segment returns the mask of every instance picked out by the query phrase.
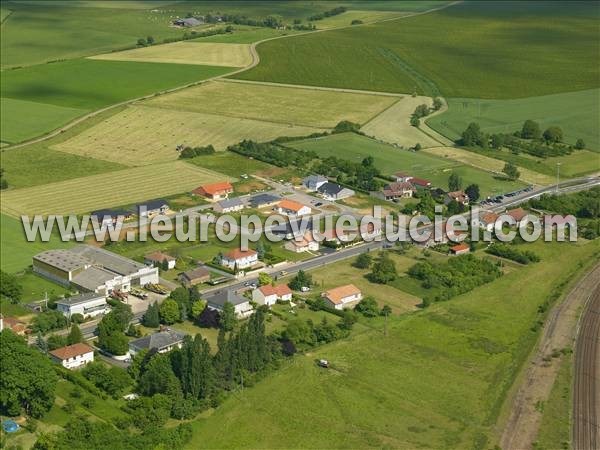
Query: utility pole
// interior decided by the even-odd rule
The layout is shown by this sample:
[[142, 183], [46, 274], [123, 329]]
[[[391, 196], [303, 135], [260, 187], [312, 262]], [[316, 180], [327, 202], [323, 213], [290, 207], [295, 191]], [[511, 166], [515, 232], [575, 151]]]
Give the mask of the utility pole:
[[560, 176], [560, 167], [561, 163], [559, 161], [557, 164], [556, 162], [557, 168], [557, 179], [556, 192], [558, 195], [559, 190]]
[[44, 298], [45, 306], [46, 311], [48, 308], [48, 298], [46, 290], [45, 292]]
[[387, 323], [388, 319], [388, 315], [387, 311], [385, 315], [384, 328], [384, 336], [387, 337]]

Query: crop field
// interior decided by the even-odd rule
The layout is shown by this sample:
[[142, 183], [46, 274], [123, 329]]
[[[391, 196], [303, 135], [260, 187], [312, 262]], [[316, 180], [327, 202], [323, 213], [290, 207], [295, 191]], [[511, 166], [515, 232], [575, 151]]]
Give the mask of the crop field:
[[369, 23], [403, 16], [408, 14], [408, 13], [389, 11], [363, 10], [349, 10], [341, 14], [325, 18], [321, 20], [313, 22], [317, 27], [317, 29], [325, 29], [349, 26], [353, 20], [360, 20], [364, 23]]
[[240, 83], [220, 81], [211, 81], [198, 86], [148, 100], [145, 104], [182, 111], [199, 112], [204, 113], [314, 127], [333, 128], [340, 120], [348, 120], [358, 123], [364, 123], [396, 101], [398, 97], [301, 88], [276, 86], [251, 83]]
[[435, 130], [453, 140], [458, 139], [470, 122], [477, 122], [485, 133], [511, 133], [520, 129], [524, 121], [529, 119], [537, 121], [542, 129], [554, 125], [560, 126], [564, 133], [565, 142], [575, 144], [578, 138], [582, 138], [590, 150], [600, 151], [600, 89], [587, 90], [550, 95], [509, 100], [498, 100], [463, 98], [448, 98], [449, 109], [445, 112], [427, 120], [427, 124]]
[[447, 97], [500, 98], [518, 98], [598, 88], [597, 68], [599, 63], [600, 45], [597, 26], [599, 11], [593, 2], [570, 3], [548, 2], [463, 2], [440, 11], [376, 24], [297, 36], [261, 43], [257, 49], [262, 60], [256, 68], [233, 76], [238, 79], [407, 93], [416, 89], [420, 94], [435, 95], [440, 92]]
[[264, 39], [281, 36], [288, 35], [300, 34], [300, 31], [288, 30], [279, 30], [271, 28], [246, 26], [244, 25], [236, 25], [233, 32], [224, 34], [218, 34], [194, 39], [188, 42], [239, 44], [250, 44]]
[[420, 143], [423, 148], [441, 145], [437, 141], [421, 131], [417, 128], [410, 125], [410, 118], [417, 106], [423, 104], [431, 106], [432, 102], [430, 98], [420, 96], [414, 97], [410, 96], [406, 96], [363, 126], [360, 130], [367, 135], [388, 143], [397, 144], [404, 147], [413, 147], [416, 143]]
[[22, 214], [30, 215], [67, 214], [77, 214], [89, 212], [93, 210], [135, 203], [185, 192], [205, 183], [232, 180], [227, 176], [179, 161], [128, 169], [27, 188], [12, 190], [3, 192], [1, 209], [3, 213], [17, 217]]
[[205, 65], [232, 67], [243, 67], [249, 65], [252, 61], [249, 45], [245, 44], [234, 44], [212, 43], [184, 41], [129, 50], [118, 52], [113, 52], [90, 57], [90, 59], [99, 60], [129, 61]]
[[63, 124], [85, 113], [86, 110], [64, 107], [43, 103], [32, 102], [7, 98], [0, 98], [0, 129], [3, 131], [1, 137], [4, 142], [17, 143], [28, 139], [51, 131]]
[[[195, 421], [191, 449], [198, 441], [211, 448], [243, 446], [277, 448], [309, 447], [346, 448], [378, 447], [411, 448], [491, 448], [496, 444], [494, 427], [508, 390], [538, 336], [530, 330], [539, 318], [538, 309], [562, 281], [572, 279], [582, 270], [578, 265], [598, 256], [598, 242], [590, 241], [567, 245], [536, 243], [534, 251], [542, 256], [542, 262], [513, 271], [497, 280], [451, 300], [402, 318], [392, 317], [388, 327], [388, 336], [384, 336], [382, 318], [374, 322], [371, 330], [353, 333], [352, 338], [321, 347], [309, 355], [297, 355], [279, 371], [226, 401], [212, 414]], [[314, 360], [326, 358], [333, 368], [325, 371], [317, 367]], [[300, 423], [311, 423], [311, 432], [306, 434]], [[515, 297], [506, 292], [520, 292]]]
[[130, 165], [144, 165], [178, 159], [179, 154], [176, 150], [177, 145], [199, 146], [212, 145], [221, 150], [244, 139], [253, 139], [259, 141], [267, 141], [280, 136], [304, 136], [321, 130], [314, 128], [240, 118], [233, 118], [225, 116], [142, 106], [155, 103], [151, 102], [130, 107], [76, 136], [54, 147], [61, 151], [87, 157]]

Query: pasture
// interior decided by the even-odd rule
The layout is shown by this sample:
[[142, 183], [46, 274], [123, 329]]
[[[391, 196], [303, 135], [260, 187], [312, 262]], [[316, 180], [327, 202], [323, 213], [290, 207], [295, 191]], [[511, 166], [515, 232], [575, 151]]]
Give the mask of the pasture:
[[227, 176], [179, 161], [135, 168], [84, 177], [27, 188], [5, 191], [1, 194], [2, 204], [1, 209], [3, 213], [17, 217], [21, 215], [80, 214], [89, 212], [93, 210], [131, 204], [185, 192], [205, 183], [232, 180]]
[[358, 93], [342, 92], [305, 88], [287, 87], [250, 83], [241, 83], [221, 81], [211, 81], [204, 84], [148, 100], [146, 104], [180, 111], [199, 112], [226, 116], [313, 127], [332, 128], [341, 120], [348, 120], [358, 123], [364, 123], [393, 103], [397, 97]]
[[85, 113], [87, 110], [57, 106], [50, 104], [26, 101], [9, 98], [0, 98], [0, 128], [2, 132], [0, 137], [4, 142], [17, 143], [39, 135], [44, 134], [53, 130], [65, 123]]
[[379, 140], [389, 143], [399, 145], [407, 148], [414, 147], [416, 143], [420, 143], [423, 148], [441, 145], [440, 143], [428, 135], [424, 133], [418, 128], [410, 125], [410, 118], [417, 106], [424, 104], [431, 106], [432, 100], [428, 97], [416, 96], [418, 97], [406, 96], [374, 118], [362, 127], [361, 131], [367, 135]]
[[360, 20], [364, 23], [370, 23], [402, 16], [410, 13], [405, 12], [366, 10], [349, 10], [341, 14], [325, 18], [321, 20], [312, 22], [319, 29], [326, 29], [350, 26], [353, 20]]
[[131, 106], [64, 142], [52, 147], [58, 150], [77, 155], [134, 166], [174, 160], [178, 158], [177, 145], [196, 146], [212, 145], [221, 150], [244, 139], [252, 139], [258, 141], [267, 141], [283, 135], [290, 136], [304, 136], [321, 130], [314, 128], [218, 115], [143, 106], [157, 104], [154, 101]]
[[[536, 243], [534, 251], [542, 256], [542, 262], [513, 271], [493, 282], [446, 302], [436, 304], [425, 310], [400, 317], [392, 316], [388, 325], [388, 336], [383, 336], [383, 318], [368, 321], [369, 330], [357, 325], [351, 337], [319, 348], [306, 355], [296, 355], [279, 370], [251, 387], [229, 398], [211, 414], [194, 421], [194, 437], [188, 448], [199, 442], [211, 448], [240, 447], [294, 448], [298, 447], [343, 448], [383, 447], [406, 448], [492, 448], [496, 443], [495, 426], [507, 392], [537, 339], [531, 328], [541, 317], [537, 310], [563, 283], [575, 280], [585, 264], [598, 256], [598, 242], [590, 241], [573, 244], [554, 244]], [[325, 371], [316, 366], [315, 359], [327, 358], [333, 368]], [[311, 423], [311, 433], [298, 424]]]
[[249, 44], [260, 41], [264, 39], [300, 33], [300, 32], [292, 30], [279, 30], [271, 28], [246, 26], [244, 25], [235, 25], [232, 33], [220, 34], [194, 39], [187, 42], [197, 42], [233, 44]]
[[419, 94], [434, 95], [440, 92], [447, 97], [500, 98], [518, 98], [598, 88], [597, 68], [599, 63], [600, 45], [597, 26], [599, 11], [593, 2], [568, 3], [550, 2], [463, 2], [440, 11], [381, 23], [297, 36], [265, 42], [257, 47], [262, 61], [256, 68], [233, 76], [238, 79], [406, 93], [412, 93], [416, 88]]
[[427, 124], [432, 128], [452, 140], [457, 140], [470, 122], [477, 122], [485, 133], [511, 133], [521, 128], [524, 121], [530, 119], [539, 123], [542, 130], [549, 126], [557, 125], [561, 127], [564, 133], [565, 142], [573, 144], [580, 138], [584, 140], [588, 149], [600, 152], [600, 89], [593, 89], [552, 95], [506, 100], [497, 100], [466, 98], [452, 98], [448, 99], [449, 110], [427, 120]]
[[147, 62], [219, 66], [230, 67], [243, 67], [249, 65], [252, 61], [249, 45], [245, 44], [232, 44], [184, 41], [152, 46], [118, 52], [107, 53], [90, 57], [90, 59], [101, 60]]

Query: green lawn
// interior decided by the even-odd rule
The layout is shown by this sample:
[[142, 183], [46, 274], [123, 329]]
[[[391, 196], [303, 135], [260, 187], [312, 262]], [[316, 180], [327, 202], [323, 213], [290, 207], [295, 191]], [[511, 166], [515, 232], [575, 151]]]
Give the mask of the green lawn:
[[537, 121], [544, 130], [547, 126], [558, 125], [564, 130], [565, 142], [573, 144], [580, 138], [584, 140], [588, 149], [600, 151], [600, 89], [587, 90], [550, 95], [509, 100], [497, 100], [466, 98], [448, 98], [449, 109], [444, 113], [433, 117], [426, 121], [428, 125], [440, 133], [453, 140], [458, 139], [470, 122], [477, 122], [485, 133], [511, 133], [520, 129], [524, 121], [529, 119]]
[[418, 92], [434, 96], [441, 92], [445, 97], [518, 98], [600, 87], [597, 75], [600, 51], [597, 25], [599, 10], [593, 2], [463, 2], [438, 12], [377, 24], [298, 36], [266, 42], [257, 46], [262, 60], [257, 67], [234, 76], [240, 79], [409, 93], [417, 87]]
[[254, 159], [250, 159], [233, 152], [218, 152], [214, 154], [196, 157], [186, 161], [201, 167], [228, 175], [233, 177], [238, 178], [243, 174], [251, 174], [270, 170], [275, 167], [267, 163]]
[[225, 43], [248, 44], [260, 41], [264, 39], [280, 36], [295, 34], [299, 32], [288, 30], [278, 30], [270, 28], [245, 26], [241, 25], [234, 25], [234, 32], [226, 34], [221, 34], [194, 39], [192, 42], [204, 42]]
[[[495, 444], [495, 424], [509, 388], [538, 337], [530, 328], [540, 318], [538, 307], [565, 281], [574, 281], [582, 266], [600, 257], [598, 241], [575, 244], [534, 244], [543, 261], [509, 273], [494, 282], [447, 302], [437, 304], [424, 311], [391, 318], [387, 338], [382, 334], [382, 318], [370, 321], [371, 329], [357, 331], [349, 338], [295, 357], [280, 370], [252, 387], [229, 398], [212, 414], [196, 421], [190, 449], [200, 443], [211, 448], [292, 448], [299, 447], [344, 448], [386, 447], [401, 448], [492, 448]], [[319, 358], [327, 358], [334, 368], [328, 370], [319, 369], [314, 362]], [[310, 433], [306, 433], [306, 424], [310, 424]]]
[[53, 297], [69, 296], [71, 291], [30, 271], [27, 271], [23, 274], [18, 276], [18, 281], [23, 289], [23, 294], [21, 299], [21, 303], [27, 303], [44, 299], [45, 294], [47, 294], [49, 299]]

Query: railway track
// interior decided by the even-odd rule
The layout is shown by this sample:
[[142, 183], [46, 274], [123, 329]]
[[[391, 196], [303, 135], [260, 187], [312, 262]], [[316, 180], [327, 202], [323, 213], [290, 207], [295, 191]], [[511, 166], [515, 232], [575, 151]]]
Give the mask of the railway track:
[[596, 286], [589, 299], [580, 323], [575, 353], [575, 369], [573, 387], [573, 449], [578, 450], [594, 450], [600, 448], [600, 424], [598, 420], [600, 408], [600, 286]]

